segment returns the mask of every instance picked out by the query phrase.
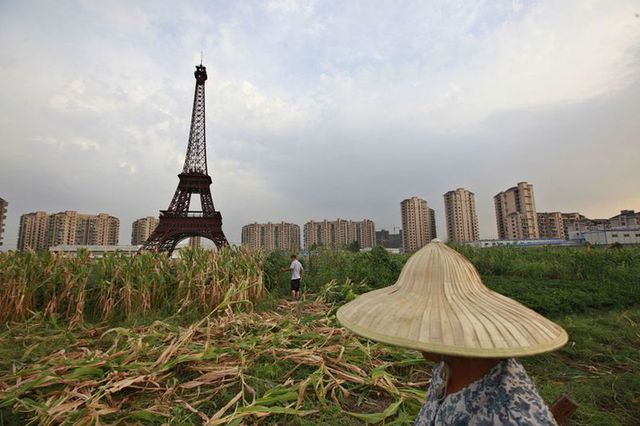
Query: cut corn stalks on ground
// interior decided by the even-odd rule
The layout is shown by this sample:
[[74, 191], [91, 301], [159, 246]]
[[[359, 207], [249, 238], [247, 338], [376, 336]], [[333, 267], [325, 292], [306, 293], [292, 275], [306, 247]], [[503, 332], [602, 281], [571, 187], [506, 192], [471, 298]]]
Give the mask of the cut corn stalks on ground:
[[247, 313], [225, 309], [218, 315], [208, 316], [187, 327], [161, 321], [143, 327], [91, 328], [83, 326], [53, 328], [37, 320], [11, 325], [0, 336], [0, 347], [21, 351], [19, 361], [0, 360], [0, 406], [11, 408], [36, 424], [200, 424], [309, 423], [322, 422], [323, 415], [332, 410], [348, 412], [354, 424], [397, 421], [414, 416], [425, 397], [429, 370], [416, 352], [393, 350], [383, 345], [365, 344], [336, 324], [332, 307], [321, 300], [306, 302], [291, 302], [282, 300], [272, 311]]

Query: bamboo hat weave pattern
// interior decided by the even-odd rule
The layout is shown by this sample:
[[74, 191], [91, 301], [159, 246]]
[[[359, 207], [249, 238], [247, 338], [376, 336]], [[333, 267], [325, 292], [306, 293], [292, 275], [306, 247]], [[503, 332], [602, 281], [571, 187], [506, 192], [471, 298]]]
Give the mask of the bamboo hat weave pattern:
[[475, 268], [468, 259], [442, 242], [434, 240], [413, 255], [407, 262], [394, 285], [366, 293], [341, 307], [337, 312], [337, 318], [343, 326], [361, 336], [384, 343], [432, 353], [467, 357], [490, 358], [501, 358], [527, 356], [556, 350], [566, 344], [568, 336], [563, 328], [514, 300], [492, 291], [485, 286]]

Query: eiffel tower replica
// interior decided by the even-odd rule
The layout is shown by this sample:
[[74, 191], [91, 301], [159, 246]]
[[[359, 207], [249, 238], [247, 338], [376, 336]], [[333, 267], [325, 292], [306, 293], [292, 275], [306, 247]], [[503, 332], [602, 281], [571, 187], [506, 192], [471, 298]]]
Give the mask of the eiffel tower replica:
[[[218, 248], [229, 244], [222, 230], [222, 216], [220, 212], [215, 210], [210, 188], [212, 180], [208, 173], [206, 153], [205, 118], [205, 94], [204, 85], [207, 78], [206, 68], [201, 64], [196, 66], [195, 76], [196, 82], [190, 131], [186, 157], [182, 172], [178, 175], [179, 183], [168, 209], [160, 211], [159, 224], [139, 251], [151, 251], [166, 252], [170, 255], [181, 240], [191, 237], [199, 236], [212, 240]], [[192, 194], [199, 194], [200, 198], [202, 211], [193, 211], [189, 210]]]

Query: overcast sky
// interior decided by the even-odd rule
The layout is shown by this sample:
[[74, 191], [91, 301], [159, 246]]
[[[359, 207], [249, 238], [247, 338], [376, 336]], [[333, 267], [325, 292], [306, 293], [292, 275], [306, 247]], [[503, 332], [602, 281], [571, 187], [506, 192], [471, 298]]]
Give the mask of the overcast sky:
[[640, 4], [636, 1], [448, 1], [434, 2], [334, 1], [125, 2], [0, 1], [0, 196], [10, 202], [3, 249], [15, 248], [20, 214], [38, 210], [113, 214], [121, 219], [120, 244], [130, 244], [131, 221], [167, 208], [177, 184], [187, 145], [194, 84], [193, 71], [203, 50], [209, 78], [206, 84], [208, 160], [215, 206], [223, 213], [223, 229], [231, 242], [239, 243], [242, 224], [284, 220], [302, 224], [311, 219], [373, 219], [378, 229], [400, 227], [400, 201], [413, 195], [424, 198], [436, 211], [439, 236], [446, 237], [442, 194], [461, 186], [475, 192], [482, 237], [496, 237], [492, 196], [524, 179], [534, 185], [537, 211], [578, 211], [590, 217], [610, 217], [622, 209], [640, 209]]

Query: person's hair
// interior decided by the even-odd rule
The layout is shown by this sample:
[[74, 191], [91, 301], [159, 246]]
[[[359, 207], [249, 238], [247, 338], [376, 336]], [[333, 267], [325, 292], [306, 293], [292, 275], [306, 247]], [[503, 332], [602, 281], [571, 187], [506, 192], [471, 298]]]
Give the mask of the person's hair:
[[296, 254], [291, 254], [291, 258], [297, 258]]

